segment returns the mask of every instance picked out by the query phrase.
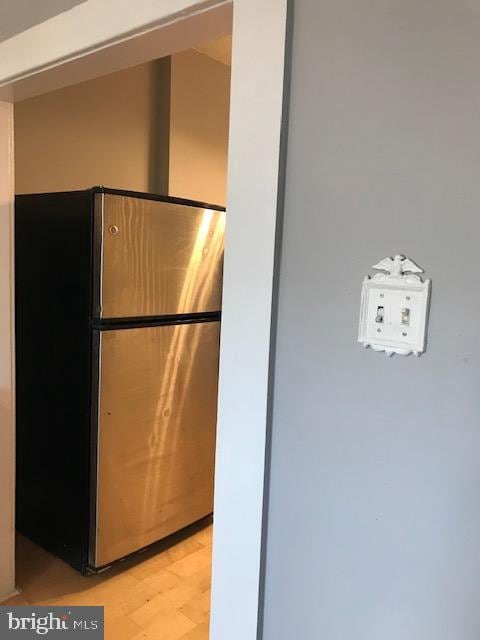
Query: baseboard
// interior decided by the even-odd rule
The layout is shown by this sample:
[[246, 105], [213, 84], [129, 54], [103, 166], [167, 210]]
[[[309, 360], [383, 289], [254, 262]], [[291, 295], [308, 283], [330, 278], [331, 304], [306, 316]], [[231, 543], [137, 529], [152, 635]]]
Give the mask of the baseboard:
[[13, 597], [20, 594], [20, 591], [16, 589], [10, 593], [2, 595], [0, 595], [0, 604]]

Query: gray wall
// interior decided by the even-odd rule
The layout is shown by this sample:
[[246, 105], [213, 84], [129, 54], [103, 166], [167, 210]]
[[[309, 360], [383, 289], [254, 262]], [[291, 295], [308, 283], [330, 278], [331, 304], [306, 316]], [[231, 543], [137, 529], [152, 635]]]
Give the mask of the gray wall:
[[0, 0], [0, 42], [9, 38], [27, 29], [86, 1], [87, 0], [36, 0], [36, 3], [31, 0]]
[[[478, 640], [480, 633], [480, 291], [478, 276], [480, 229], [480, 2], [473, 0], [296, 0], [284, 235], [280, 273], [278, 337], [275, 371], [271, 483], [266, 575], [265, 640]], [[428, 271], [433, 283], [428, 352], [420, 358], [388, 357], [362, 348], [356, 341], [361, 281], [371, 264], [398, 251], [409, 255]]]

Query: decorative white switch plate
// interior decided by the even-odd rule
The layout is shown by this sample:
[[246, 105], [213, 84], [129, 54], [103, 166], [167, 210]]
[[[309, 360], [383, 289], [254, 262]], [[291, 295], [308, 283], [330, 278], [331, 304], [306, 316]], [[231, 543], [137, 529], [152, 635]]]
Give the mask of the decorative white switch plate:
[[431, 284], [431, 279], [422, 280], [417, 274], [424, 272], [413, 261], [401, 255], [397, 255], [393, 258], [386, 258], [371, 268], [387, 272], [365, 277], [362, 289], [361, 305], [358, 341], [376, 351], [384, 351], [390, 356], [394, 354], [405, 355], [412, 353], [418, 357], [425, 350], [426, 330]]

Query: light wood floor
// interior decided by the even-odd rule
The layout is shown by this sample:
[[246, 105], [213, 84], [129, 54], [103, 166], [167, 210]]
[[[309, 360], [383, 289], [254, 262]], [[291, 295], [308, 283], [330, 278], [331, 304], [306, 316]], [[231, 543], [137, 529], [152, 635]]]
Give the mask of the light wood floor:
[[183, 539], [177, 538], [174, 544], [165, 550], [148, 550], [143, 554], [130, 559], [99, 575], [83, 577], [63, 562], [21, 536], [17, 539], [17, 587], [22, 593], [1, 604], [101, 605], [105, 607], [105, 640], [208, 640], [211, 567], [211, 527], [207, 527]]

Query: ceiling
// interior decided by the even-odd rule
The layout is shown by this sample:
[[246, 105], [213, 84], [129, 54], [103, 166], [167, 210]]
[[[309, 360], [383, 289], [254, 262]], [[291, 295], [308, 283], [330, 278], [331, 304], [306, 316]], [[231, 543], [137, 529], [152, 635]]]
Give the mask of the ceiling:
[[86, 1], [84, 0], [39, 0], [35, 3], [30, 0], [0, 0], [0, 42], [5, 40], [29, 28]]
[[228, 35], [213, 41], [208, 42], [202, 45], [195, 47], [195, 50], [210, 57], [223, 64], [231, 66], [232, 35]]

